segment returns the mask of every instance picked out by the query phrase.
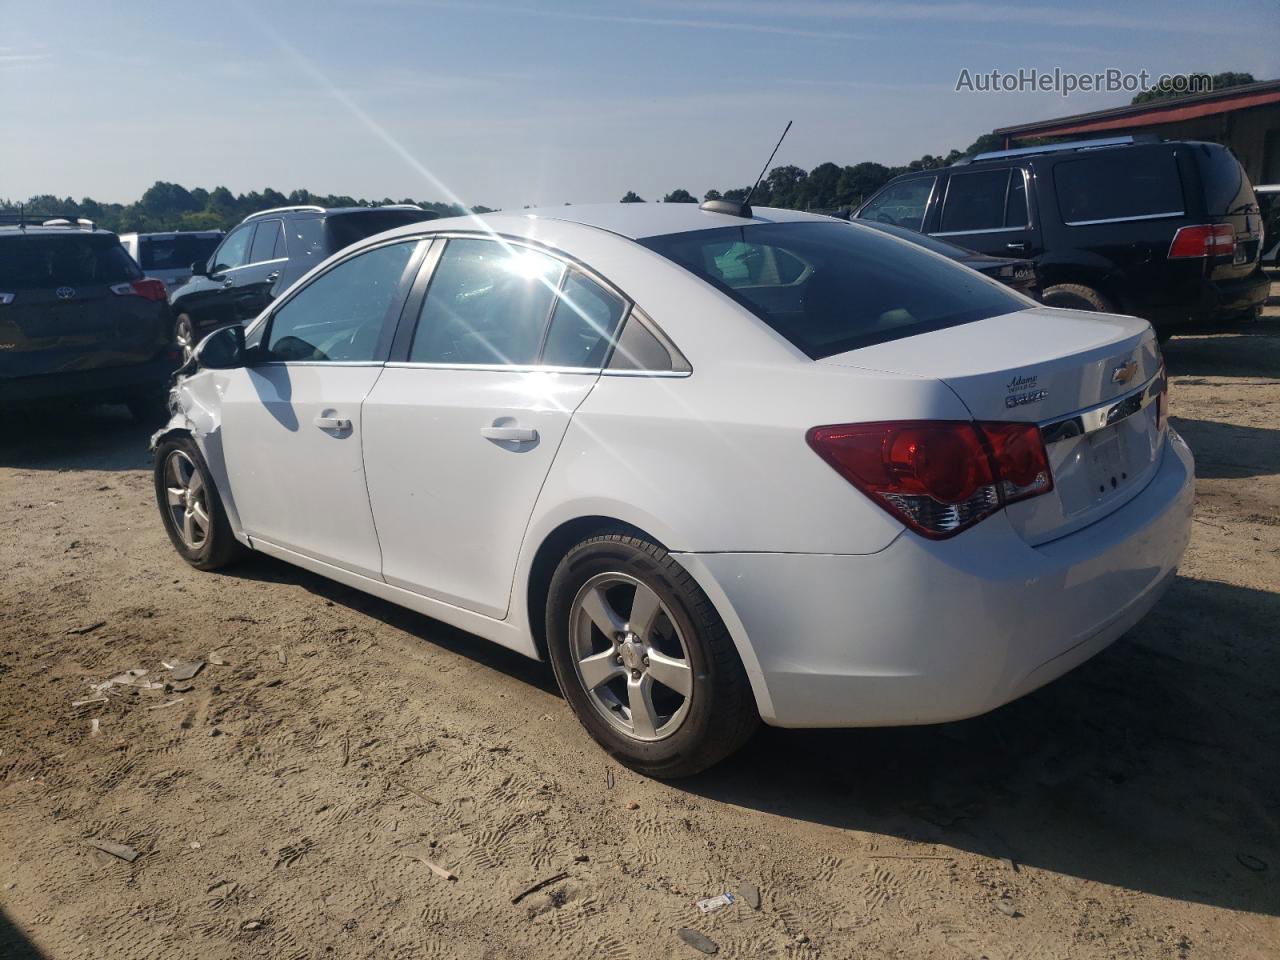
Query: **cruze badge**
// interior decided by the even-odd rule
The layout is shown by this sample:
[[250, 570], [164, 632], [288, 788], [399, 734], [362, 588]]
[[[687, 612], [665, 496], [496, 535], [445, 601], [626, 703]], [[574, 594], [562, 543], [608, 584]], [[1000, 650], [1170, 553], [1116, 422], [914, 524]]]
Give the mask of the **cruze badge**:
[[1112, 372], [1111, 379], [1113, 383], [1122, 384], [1129, 382], [1138, 370], [1138, 363], [1134, 360], [1130, 360], [1114, 368]]
[[1039, 402], [1047, 398], [1048, 390], [1038, 388], [1038, 376], [1028, 376], [1016, 375], [1007, 386], [1008, 394], [1005, 399], [1005, 408], [1013, 408], [1028, 404]]

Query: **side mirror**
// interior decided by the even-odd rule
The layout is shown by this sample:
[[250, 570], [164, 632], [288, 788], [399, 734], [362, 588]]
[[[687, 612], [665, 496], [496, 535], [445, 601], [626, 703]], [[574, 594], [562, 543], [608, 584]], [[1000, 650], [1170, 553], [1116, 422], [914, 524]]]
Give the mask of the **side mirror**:
[[192, 263], [191, 268], [193, 276], [202, 277], [207, 277], [209, 274], [208, 265], [207, 261], [197, 261]]
[[209, 334], [196, 346], [193, 356], [197, 368], [206, 369], [235, 369], [245, 366], [245, 335], [243, 326], [237, 325], [221, 328]]

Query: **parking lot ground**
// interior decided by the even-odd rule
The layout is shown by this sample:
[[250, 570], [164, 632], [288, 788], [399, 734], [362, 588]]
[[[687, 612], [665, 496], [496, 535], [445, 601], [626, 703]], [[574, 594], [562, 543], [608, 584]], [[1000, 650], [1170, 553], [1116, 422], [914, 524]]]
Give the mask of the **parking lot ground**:
[[[1191, 547], [1177, 581], [1155, 612], [1111, 649], [1053, 685], [985, 717], [940, 727], [825, 732], [764, 730], [737, 758], [688, 782], [658, 784], [609, 763], [579, 729], [544, 668], [447, 627], [263, 557], [221, 574], [201, 574], [180, 563], [156, 518], [144, 432], [116, 411], [5, 426], [0, 463], [0, 956], [67, 958], [553, 957], [662, 958], [699, 955], [676, 932], [693, 927], [731, 958], [1275, 958], [1280, 945], [1280, 309], [1258, 322], [1169, 342], [1173, 420], [1198, 456], [1198, 504]], [[164, 678], [164, 659], [221, 655], [179, 690], [139, 690], [78, 707], [95, 683], [134, 667]], [[747, 882], [762, 891], [759, 911], [741, 901], [703, 917], [694, 903]], [[89, 845], [89, 840], [123, 844], [139, 854], [131, 862]], [[567, 876], [513, 903], [520, 891], [559, 873]]]

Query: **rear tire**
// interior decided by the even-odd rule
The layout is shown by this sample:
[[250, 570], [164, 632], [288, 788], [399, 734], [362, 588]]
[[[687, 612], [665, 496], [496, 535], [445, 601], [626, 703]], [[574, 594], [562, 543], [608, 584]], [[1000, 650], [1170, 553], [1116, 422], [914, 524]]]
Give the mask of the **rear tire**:
[[1071, 283], [1052, 285], [1043, 291], [1041, 299], [1044, 305], [1052, 307], [1099, 312], [1116, 312], [1116, 307], [1107, 297], [1092, 287]]
[[167, 394], [158, 391], [153, 394], [141, 394], [129, 397], [124, 401], [133, 419], [142, 426], [161, 426], [169, 419], [169, 412], [167, 402]]
[[153, 473], [156, 498], [167, 534], [180, 556], [196, 569], [208, 571], [226, 566], [242, 558], [249, 551], [234, 537], [210, 472], [195, 442], [189, 436], [177, 436], [164, 440], [157, 448]]
[[612, 532], [590, 538], [572, 548], [557, 567], [551, 581], [546, 608], [548, 654], [559, 685], [572, 710], [593, 738], [620, 762], [644, 774], [662, 779], [696, 774], [738, 750], [755, 731], [760, 722], [749, 682], [730, 636], [708, 597], [691, 577], [662, 547], [638, 537]]
[[182, 313], [176, 319], [174, 325], [174, 341], [182, 352], [182, 358], [183, 364], [189, 359], [195, 346], [194, 326], [189, 315]]

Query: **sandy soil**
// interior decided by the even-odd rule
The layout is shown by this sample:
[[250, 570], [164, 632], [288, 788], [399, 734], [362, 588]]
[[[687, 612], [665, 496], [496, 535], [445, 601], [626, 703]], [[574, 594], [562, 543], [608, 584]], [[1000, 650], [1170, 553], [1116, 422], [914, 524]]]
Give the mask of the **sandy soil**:
[[[152, 499], [145, 433], [111, 410], [45, 424], [6, 424], [0, 477], [0, 955], [67, 958], [396, 957], [696, 957], [676, 931], [689, 926], [716, 942], [723, 957], [1272, 958], [1280, 954], [1280, 593], [1280, 310], [1267, 320], [1215, 335], [1181, 337], [1168, 345], [1176, 423], [1199, 456], [1199, 504], [1192, 545], [1177, 583], [1155, 613], [1113, 648], [1063, 680], [989, 716], [945, 727], [841, 732], [764, 731], [734, 760], [692, 781], [661, 785], [610, 764], [578, 728], [544, 668], [451, 629], [263, 557], [221, 575], [196, 573], [180, 562], [164, 537]], [[94, 682], [173, 657], [206, 657], [216, 649], [225, 660], [189, 680], [191, 690], [115, 692], [108, 703], [75, 707]], [[741, 901], [704, 918], [694, 903], [747, 882], [763, 892], [760, 910]], [[90, 840], [126, 844], [140, 854], [130, 863], [87, 845]], [[566, 877], [514, 903], [522, 889], [560, 873]]]

